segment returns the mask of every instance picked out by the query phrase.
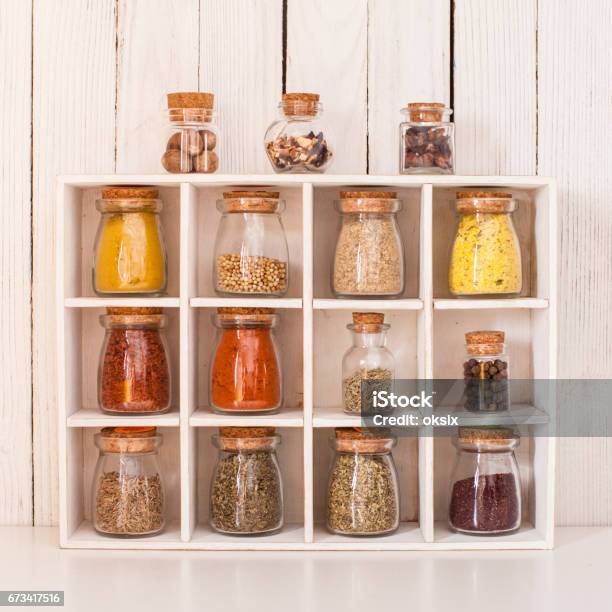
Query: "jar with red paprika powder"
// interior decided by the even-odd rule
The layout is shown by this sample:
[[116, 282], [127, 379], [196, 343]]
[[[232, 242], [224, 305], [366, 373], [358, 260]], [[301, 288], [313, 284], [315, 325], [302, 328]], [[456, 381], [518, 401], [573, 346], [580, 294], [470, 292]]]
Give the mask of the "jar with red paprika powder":
[[278, 318], [273, 308], [219, 308], [213, 320], [219, 331], [211, 362], [209, 393], [210, 405], [214, 411], [224, 413], [273, 413], [280, 409], [282, 402], [282, 375], [279, 354], [272, 330], [276, 326]]

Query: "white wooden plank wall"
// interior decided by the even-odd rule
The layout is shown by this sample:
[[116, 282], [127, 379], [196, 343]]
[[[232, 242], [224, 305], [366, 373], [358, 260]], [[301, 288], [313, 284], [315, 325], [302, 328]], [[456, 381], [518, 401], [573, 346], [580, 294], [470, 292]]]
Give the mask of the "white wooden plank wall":
[[[560, 376], [609, 377], [612, 369], [612, 266], [612, 180], [607, 170], [610, 164], [612, 74], [609, 54], [612, 8], [608, 0], [515, 0], [310, 0], [33, 0], [0, 1], [0, 65], [4, 79], [0, 133], [12, 153], [0, 158], [2, 339], [5, 351], [0, 363], [5, 388], [0, 406], [0, 523], [51, 524], [57, 521], [57, 464], [53, 302], [55, 270], [53, 243], [56, 174], [75, 172], [156, 172], [163, 147], [164, 95], [171, 89], [213, 90], [219, 111], [221, 171], [243, 173], [270, 172], [263, 150], [264, 129], [275, 116], [282, 89], [320, 92], [327, 122], [333, 128], [336, 157], [332, 173], [396, 173], [399, 108], [412, 99], [453, 102], [457, 131], [457, 170], [462, 173], [545, 174], [559, 178], [561, 215]], [[612, 524], [612, 443], [579, 440], [560, 442], [557, 519], [561, 524]]]

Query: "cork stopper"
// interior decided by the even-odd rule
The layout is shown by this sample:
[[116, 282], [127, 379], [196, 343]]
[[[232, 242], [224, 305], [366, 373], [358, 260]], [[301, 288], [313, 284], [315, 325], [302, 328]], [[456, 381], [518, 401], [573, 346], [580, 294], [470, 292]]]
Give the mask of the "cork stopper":
[[281, 106], [285, 115], [305, 115], [312, 116], [316, 115], [319, 109], [319, 94], [311, 93], [296, 92], [283, 94]]
[[352, 323], [347, 326], [349, 330], [360, 333], [378, 333], [389, 328], [389, 326], [384, 323], [384, 313], [366, 312], [352, 312]]
[[232, 191], [223, 193], [223, 202], [224, 210], [228, 212], [250, 212], [269, 213], [276, 212], [279, 207], [279, 192], [265, 191]]
[[159, 441], [156, 427], [104, 427], [98, 435], [98, 443], [99, 447], [103, 452], [114, 453], [144, 453], [153, 452], [156, 448]]
[[356, 191], [340, 191], [339, 209], [343, 212], [380, 212], [384, 213], [395, 212], [400, 208], [397, 199], [397, 192], [393, 191], [375, 190], [360, 190]]
[[421, 122], [425, 123], [440, 122], [444, 120], [445, 114], [449, 114], [453, 112], [443, 103], [431, 102], [413, 102], [407, 104], [406, 111], [411, 122]]
[[276, 429], [273, 427], [220, 427], [217, 439], [219, 448], [226, 451], [244, 451], [271, 450], [277, 442]]
[[190, 123], [194, 123], [211, 122], [214, 104], [214, 94], [205, 92], [173, 92], [167, 94], [167, 98], [170, 120], [171, 122]]
[[341, 452], [372, 453], [385, 453], [390, 451], [395, 442], [395, 438], [387, 428], [367, 428], [355, 427], [353, 428], [335, 428], [335, 449]]
[[218, 307], [217, 312], [218, 319], [221, 323], [242, 322], [248, 322], [272, 324], [275, 316], [276, 310], [272, 308], [240, 307]]
[[107, 200], [146, 199], [158, 199], [159, 195], [159, 190], [149, 186], [136, 187], [130, 186], [110, 186], [102, 189], [102, 198]]
[[107, 328], [128, 326], [161, 328], [165, 325], [167, 317], [163, 315], [161, 308], [139, 307], [108, 307], [106, 310], [108, 314], [100, 316], [100, 321], [103, 326]]
[[162, 309], [155, 307], [107, 307], [107, 314], [114, 315], [153, 315], [162, 314]]
[[520, 437], [512, 428], [506, 427], [484, 426], [472, 426], [470, 427], [464, 426], [458, 428], [458, 440], [464, 445], [477, 445], [480, 443], [486, 443], [492, 445], [497, 445], [501, 446], [506, 445], [519, 439]]
[[468, 214], [472, 214], [477, 212], [486, 213], [505, 213], [514, 211], [516, 208], [516, 201], [512, 199], [512, 194], [508, 192], [498, 191], [475, 190], [473, 191], [460, 191], [456, 193], [456, 208], [459, 213]]
[[504, 348], [505, 334], [503, 331], [491, 330], [484, 330], [480, 331], [474, 331], [465, 333], [465, 338], [468, 354], [473, 355], [497, 355], [503, 353]]

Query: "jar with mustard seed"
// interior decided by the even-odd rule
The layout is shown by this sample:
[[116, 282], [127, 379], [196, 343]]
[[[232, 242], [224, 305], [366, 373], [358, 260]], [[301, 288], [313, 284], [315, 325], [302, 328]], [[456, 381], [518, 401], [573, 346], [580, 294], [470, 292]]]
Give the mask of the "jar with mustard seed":
[[287, 241], [281, 215], [286, 204], [279, 196], [279, 192], [267, 191], [238, 191], [224, 192], [223, 198], [217, 202], [217, 208], [222, 215], [217, 231], [214, 249], [213, 278], [215, 291], [218, 295], [227, 297], [238, 296], [277, 297], [283, 296], [287, 292], [289, 281], [289, 257]]
[[165, 294], [167, 286], [167, 258], [160, 217], [162, 206], [158, 190], [151, 187], [130, 187], [119, 186], [103, 188], [102, 198], [96, 201], [96, 208], [101, 214], [95, 241], [92, 277], [94, 292], [100, 296], [157, 296]]
[[521, 249], [512, 218], [512, 213], [517, 209], [517, 203], [511, 193], [494, 191], [466, 191], [457, 193], [456, 208], [459, 219], [452, 249], [449, 270], [449, 290], [455, 297], [511, 297], [519, 295], [522, 289]]

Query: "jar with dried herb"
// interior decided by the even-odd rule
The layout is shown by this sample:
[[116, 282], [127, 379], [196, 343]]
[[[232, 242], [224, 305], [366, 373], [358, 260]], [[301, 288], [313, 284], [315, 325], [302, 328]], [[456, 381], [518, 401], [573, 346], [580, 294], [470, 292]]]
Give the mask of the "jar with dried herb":
[[161, 160], [161, 164], [166, 171], [172, 173], [213, 173], [218, 169], [219, 161], [217, 152], [218, 138], [218, 129], [215, 123], [214, 100], [214, 94], [203, 92], [175, 92], [167, 94], [169, 125], [166, 148]]
[[213, 436], [213, 443], [220, 450], [212, 478], [210, 496], [210, 523], [213, 529], [221, 533], [246, 535], [267, 534], [280, 530], [283, 524], [283, 498], [281, 474], [276, 452], [280, 442], [280, 436], [276, 434], [274, 427], [220, 427], [218, 435]]
[[150, 187], [109, 187], [102, 190], [102, 198], [96, 201], [96, 209], [102, 213], [95, 241], [92, 279], [95, 293], [101, 296], [152, 296], [165, 294], [167, 285], [167, 264], [165, 247], [160, 220], [160, 213], [163, 204], [158, 198], [158, 190]]
[[289, 259], [287, 242], [281, 216], [285, 203], [279, 199], [279, 192], [259, 191], [233, 191], [223, 193], [223, 199], [217, 202], [217, 208], [222, 214], [215, 241], [213, 278], [215, 291], [220, 296], [246, 296], [244, 295], [279, 297], [287, 292], [289, 280]]
[[209, 387], [210, 391], [210, 405], [214, 411], [222, 413], [273, 413], [279, 410], [282, 404], [282, 378], [280, 358], [272, 330], [277, 325], [278, 317], [273, 309], [263, 308], [221, 307], [213, 320], [218, 332], [211, 363]]
[[504, 344], [505, 336], [504, 331], [474, 331], [465, 333], [466, 347], [466, 356], [463, 366], [464, 382], [465, 386], [464, 403], [466, 410], [474, 412], [494, 412], [507, 410], [510, 404], [509, 389], [509, 361]]
[[345, 412], [352, 413], [371, 414], [375, 411], [373, 407], [373, 393], [383, 391], [392, 392], [395, 367], [394, 357], [386, 346], [386, 335], [390, 326], [384, 323], [384, 313], [354, 312], [352, 315], [353, 323], [346, 326], [352, 334], [353, 344], [345, 354], [342, 363], [343, 408]]
[[449, 517], [449, 526], [457, 532], [476, 535], [503, 535], [517, 530], [521, 523], [521, 483], [519, 469], [514, 451], [519, 445], [520, 437], [513, 429], [502, 427], [460, 427], [454, 443], [457, 449], [457, 457], [451, 477]]
[[449, 270], [449, 287], [452, 294], [458, 297], [511, 297], [520, 294], [522, 285], [521, 249], [512, 219], [512, 213], [517, 209], [517, 204], [510, 193], [489, 191], [457, 192], [456, 208], [459, 220], [452, 248]]
[[159, 451], [162, 440], [155, 427], [107, 427], [95, 436], [95, 443], [99, 450], [99, 456], [94, 475], [92, 503], [93, 522], [95, 530], [103, 535], [128, 537], [153, 535], [161, 532], [165, 524], [165, 498], [163, 481], [159, 463]]
[[341, 222], [332, 265], [331, 278], [332, 291], [336, 297], [347, 298], [365, 297], [378, 298], [391, 298], [400, 296], [404, 289], [404, 256], [402, 242], [395, 214], [402, 208], [395, 191], [342, 191], [340, 195], [340, 200], [336, 202], [336, 208], [340, 212]]
[[101, 410], [109, 414], [131, 414], [138, 415], [163, 413], [169, 410], [171, 405], [171, 378], [169, 354], [164, 332], [167, 319], [160, 308], [131, 308], [109, 307], [106, 314], [99, 318], [106, 331], [100, 358], [98, 373], [98, 399]]
[[327, 529], [333, 533], [344, 535], [361, 536], [390, 534], [399, 527], [399, 494], [396, 470], [391, 451], [396, 442], [395, 438], [388, 430], [382, 429], [348, 428], [337, 428], [331, 442], [334, 453], [334, 457], [329, 480], [327, 496]]

